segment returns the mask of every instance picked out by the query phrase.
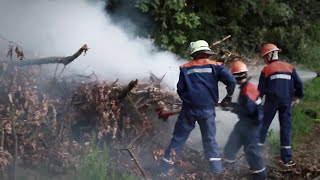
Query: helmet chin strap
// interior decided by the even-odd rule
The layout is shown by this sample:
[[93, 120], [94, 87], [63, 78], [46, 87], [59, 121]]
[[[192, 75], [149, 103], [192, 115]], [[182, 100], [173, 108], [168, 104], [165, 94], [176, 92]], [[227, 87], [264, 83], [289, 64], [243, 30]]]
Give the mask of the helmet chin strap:
[[266, 60], [265, 60], [267, 64], [270, 64], [272, 61], [274, 55], [274, 51], [273, 50], [271, 56], [268, 60], [268, 55]]

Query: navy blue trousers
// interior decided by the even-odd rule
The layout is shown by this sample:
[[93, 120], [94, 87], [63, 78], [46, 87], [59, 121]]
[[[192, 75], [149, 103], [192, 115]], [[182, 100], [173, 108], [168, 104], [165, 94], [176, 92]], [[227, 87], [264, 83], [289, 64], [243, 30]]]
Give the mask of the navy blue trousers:
[[174, 159], [180, 155], [183, 147], [187, 139], [191, 132], [195, 127], [195, 122], [198, 122], [201, 132], [203, 145], [205, 156], [209, 162], [210, 167], [212, 173], [217, 174], [223, 173], [222, 172], [221, 158], [219, 156], [219, 152], [217, 143], [215, 139], [216, 132], [215, 111], [214, 107], [202, 108], [198, 108], [183, 106], [175, 126], [171, 142], [165, 152], [164, 158], [160, 165], [160, 167], [165, 174], [168, 169], [173, 166]]
[[251, 170], [253, 178], [256, 179], [265, 179], [266, 177], [266, 173], [265, 168], [257, 143], [257, 141], [259, 126], [251, 124], [248, 122], [239, 121], [235, 126], [231, 134], [230, 135], [225, 147], [224, 148], [224, 157], [227, 162], [235, 162], [236, 158], [236, 155], [242, 146], [244, 147], [244, 150], [246, 158]]
[[291, 141], [292, 116], [292, 112], [291, 103], [282, 103], [274, 101], [272, 102], [266, 101], [264, 105], [264, 117], [263, 122], [260, 133], [260, 142], [258, 143], [264, 144], [268, 131], [270, 125], [277, 111], [278, 111], [279, 115], [280, 129], [280, 138], [281, 148], [280, 150], [281, 154], [281, 158], [284, 162], [288, 162], [292, 160]]

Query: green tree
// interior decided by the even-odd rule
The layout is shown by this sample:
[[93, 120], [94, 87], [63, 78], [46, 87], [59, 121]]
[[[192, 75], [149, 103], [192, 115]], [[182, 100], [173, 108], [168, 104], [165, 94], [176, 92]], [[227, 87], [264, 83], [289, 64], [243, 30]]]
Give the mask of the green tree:
[[[161, 48], [170, 50], [186, 58], [185, 51], [190, 41], [194, 41], [200, 39], [206, 39], [209, 43], [220, 39], [226, 35], [231, 34], [232, 38], [230, 42], [238, 51], [247, 55], [253, 50], [258, 53], [263, 45], [268, 42], [277, 44], [282, 50], [282, 54], [291, 59], [298, 62], [306, 55], [305, 51], [313, 51], [318, 50], [320, 46], [319, 38], [320, 32], [320, 22], [319, 18], [320, 12], [320, 3], [316, 0], [307, 0], [303, 1], [297, 0], [288, 1], [282, 0], [245, 0], [241, 1], [233, 0], [197, 0], [137, 0], [136, 5], [139, 9], [151, 17], [156, 24], [156, 27], [151, 33], [156, 42]], [[314, 51], [312, 56], [309, 59], [315, 58]]]

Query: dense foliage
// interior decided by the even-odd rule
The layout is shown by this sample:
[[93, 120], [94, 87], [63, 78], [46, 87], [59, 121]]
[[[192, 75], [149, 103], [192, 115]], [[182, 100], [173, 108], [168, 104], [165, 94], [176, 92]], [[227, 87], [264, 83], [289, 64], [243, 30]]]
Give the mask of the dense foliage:
[[136, 0], [136, 7], [151, 17], [157, 25], [150, 33], [160, 47], [166, 49], [171, 50], [182, 56], [186, 56], [185, 51], [190, 41], [194, 41], [198, 39], [204, 39], [209, 42], [213, 42], [220, 39], [229, 34], [233, 37], [231, 43], [240, 52], [249, 55], [251, 51], [258, 53], [262, 45], [268, 42], [276, 43], [281, 48], [284, 55], [294, 61], [300, 61], [300, 59], [311, 62], [320, 55], [320, 42], [319, 38], [320, 32], [320, 22], [319, 18], [320, 12], [320, 2], [316, 0], [295, 0], [291, 1], [279, 0], [245, 0], [241, 1], [233, 0], [197, 0]]

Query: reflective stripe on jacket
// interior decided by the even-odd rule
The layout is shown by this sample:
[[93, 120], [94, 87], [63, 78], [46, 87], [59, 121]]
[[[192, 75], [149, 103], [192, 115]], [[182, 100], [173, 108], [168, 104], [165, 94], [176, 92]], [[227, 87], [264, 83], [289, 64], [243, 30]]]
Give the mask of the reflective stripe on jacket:
[[274, 60], [263, 69], [260, 76], [258, 88], [261, 94], [261, 97], [266, 94], [266, 101], [274, 101], [286, 103], [291, 103], [294, 97], [303, 98], [303, 84], [295, 69], [293, 65], [287, 63], [280, 60]]
[[207, 59], [197, 59], [180, 66], [180, 72], [179, 81], [177, 85], [177, 91], [182, 101], [187, 104], [194, 106], [205, 107], [211, 106], [215, 106], [219, 100], [218, 85], [218, 81], [222, 81], [226, 86], [227, 92], [230, 96], [233, 94], [236, 82], [233, 76], [221, 63]]

